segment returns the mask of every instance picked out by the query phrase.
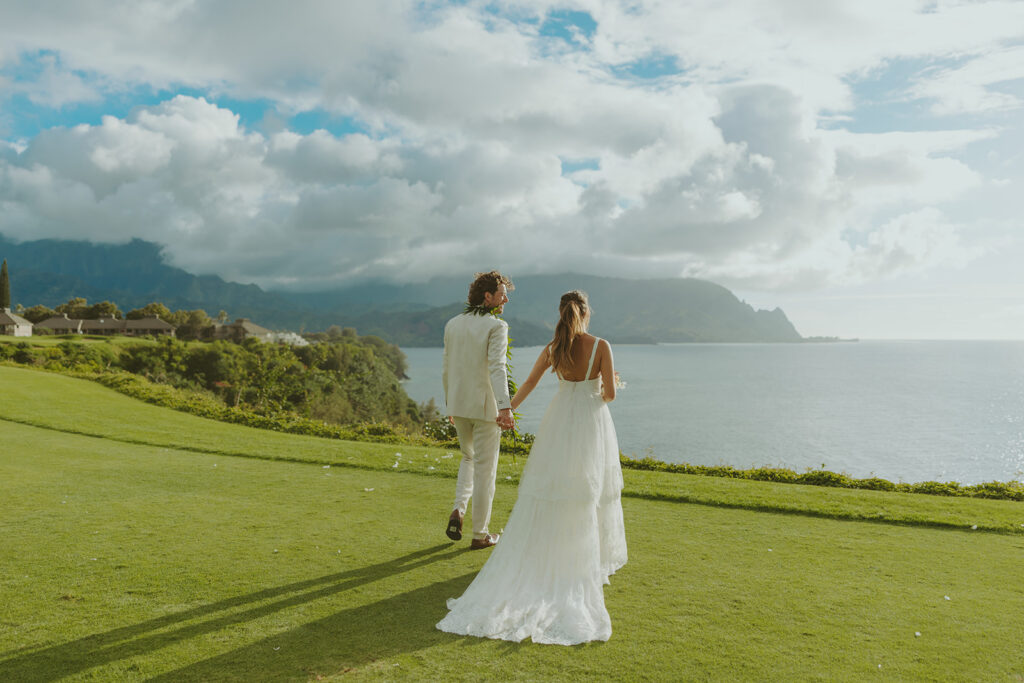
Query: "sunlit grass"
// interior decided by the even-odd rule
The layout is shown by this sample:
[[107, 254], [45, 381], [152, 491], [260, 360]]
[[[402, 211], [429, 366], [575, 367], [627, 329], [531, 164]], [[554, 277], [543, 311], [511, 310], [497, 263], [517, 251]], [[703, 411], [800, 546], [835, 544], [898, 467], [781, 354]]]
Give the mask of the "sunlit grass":
[[[366, 678], [529, 680], [861, 680], [1018, 680], [1024, 669], [1024, 582], [1019, 581], [1024, 542], [1008, 525], [1024, 508], [1018, 503], [851, 491], [626, 471], [631, 496], [624, 500], [631, 560], [605, 590], [615, 632], [609, 642], [566, 648], [460, 638], [434, 630], [447, 598], [460, 594], [487, 557], [443, 538], [455, 464], [443, 451], [420, 448], [396, 458], [397, 447], [292, 436], [216, 423], [137, 402], [86, 381], [0, 366], [0, 568], [0, 680], [267, 680]], [[497, 490], [493, 526], [500, 529], [514, 501], [515, 488], [507, 483]], [[971, 515], [1000, 531], [927, 527]], [[885, 523], [850, 520], [851, 514], [876, 513]], [[367, 469], [346, 466], [350, 455]]]
[[[0, 400], [0, 419], [78, 434], [98, 436], [123, 443], [162, 447], [168, 455], [175, 451], [193, 452], [417, 473], [449, 478], [457, 475], [459, 454], [450, 450], [418, 446], [348, 442], [279, 433], [213, 421], [143, 403], [96, 384], [51, 373], [0, 365], [0, 385], [5, 388]], [[1024, 535], [1024, 503], [967, 498], [943, 498], [913, 494], [826, 488], [630, 470], [624, 472], [627, 496], [740, 508], [899, 523], [986, 529]], [[517, 485], [523, 462], [504, 455], [500, 458], [498, 480], [501, 485]]]
[[0, 335], [0, 343], [26, 343], [31, 346], [55, 346], [64, 342], [69, 342], [83, 344], [110, 344], [116, 346], [122, 346], [128, 344], [153, 344], [158, 343], [151, 338], [120, 335], [34, 335], [27, 337], [17, 337], [6, 335]]

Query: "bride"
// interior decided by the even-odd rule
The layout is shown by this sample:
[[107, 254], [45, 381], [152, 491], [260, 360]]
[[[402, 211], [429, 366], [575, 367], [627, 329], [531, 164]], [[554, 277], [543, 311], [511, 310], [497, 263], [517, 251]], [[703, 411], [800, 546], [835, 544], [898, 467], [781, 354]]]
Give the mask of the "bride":
[[585, 332], [591, 315], [586, 295], [578, 290], [562, 295], [554, 340], [543, 349], [528, 377], [512, 400], [513, 411], [523, 402], [549, 367], [558, 375], [559, 389], [546, 411], [523, 472], [516, 501], [501, 538], [484, 567], [461, 597], [448, 600], [449, 613], [436, 627], [443, 631], [519, 642], [528, 637], [536, 643], [571, 645], [593, 640], [609, 640], [612, 628], [602, 593], [609, 576], [626, 563], [627, 555], [620, 496], [623, 485], [616, 434], [606, 403], [615, 398], [615, 375], [610, 344]]

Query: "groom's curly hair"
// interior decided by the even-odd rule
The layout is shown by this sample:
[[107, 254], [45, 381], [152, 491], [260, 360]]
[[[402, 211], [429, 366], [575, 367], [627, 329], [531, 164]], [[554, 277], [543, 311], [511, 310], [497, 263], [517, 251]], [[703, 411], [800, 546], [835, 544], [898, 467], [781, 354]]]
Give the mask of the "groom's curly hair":
[[498, 270], [482, 273], [476, 273], [475, 278], [469, 287], [468, 300], [469, 305], [474, 306], [479, 306], [483, 304], [485, 293], [494, 293], [500, 285], [504, 284], [508, 292], [514, 290], [514, 285], [510, 279], [501, 274]]

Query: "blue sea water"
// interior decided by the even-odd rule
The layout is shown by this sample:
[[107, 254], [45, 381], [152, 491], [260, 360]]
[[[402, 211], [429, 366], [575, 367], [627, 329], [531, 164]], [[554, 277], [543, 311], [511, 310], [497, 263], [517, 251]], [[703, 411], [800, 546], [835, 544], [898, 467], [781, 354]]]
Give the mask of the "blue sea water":
[[[623, 453], [640, 456], [649, 455], [666, 462], [745, 467], [782, 466], [799, 472], [820, 467], [858, 477], [877, 476], [896, 481], [958, 481], [965, 484], [1024, 479], [1024, 342], [984, 341], [865, 341], [844, 343], [798, 344], [701, 344], [623, 345], [614, 347], [615, 366], [627, 384], [611, 407]], [[406, 392], [419, 403], [433, 397], [442, 411], [441, 349], [409, 348]], [[520, 428], [535, 432], [558, 381], [548, 374], [521, 408]], [[527, 375], [541, 348], [513, 348], [513, 375], [520, 383]]]

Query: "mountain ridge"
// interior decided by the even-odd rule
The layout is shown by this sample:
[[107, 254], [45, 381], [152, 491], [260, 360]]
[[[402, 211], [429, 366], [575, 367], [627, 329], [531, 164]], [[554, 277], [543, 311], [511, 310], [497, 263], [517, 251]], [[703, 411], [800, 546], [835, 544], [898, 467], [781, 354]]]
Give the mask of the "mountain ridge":
[[[247, 317], [264, 326], [306, 332], [325, 329], [333, 325], [356, 328], [360, 334], [375, 334], [401, 346], [441, 346], [445, 321], [461, 310], [471, 276], [439, 277], [417, 285], [373, 282], [322, 292], [292, 292], [265, 290], [254, 284], [245, 285], [228, 281], [214, 275], [196, 275], [164, 263], [159, 245], [137, 239], [118, 245], [59, 240], [44, 240], [16, 243], [0, 235], [0, 257], [9, 259], [13, 304], [55, 306], [77, 295], [93, 302], [111, 299], [126, 311], [158, 300], [173, 309], [204, 309], [213, 316], [224, 309], [233, 317]], [[506, 310], [512, 336], [519, 345], [546, 344], [556, 321], [558, 296], [572, 288], [588, 291], [593, 309], [592, 332], [616, 343], [699, 342], [797, 342], [803, 339], [781, 309], [756, 310], [719, 284], [697, 279], [665, 279], [635, 280], [569, 273], [513, 277], [516, 287]]]

